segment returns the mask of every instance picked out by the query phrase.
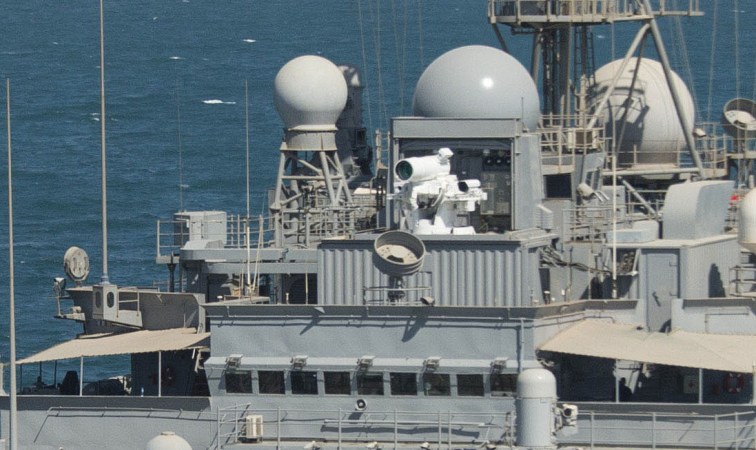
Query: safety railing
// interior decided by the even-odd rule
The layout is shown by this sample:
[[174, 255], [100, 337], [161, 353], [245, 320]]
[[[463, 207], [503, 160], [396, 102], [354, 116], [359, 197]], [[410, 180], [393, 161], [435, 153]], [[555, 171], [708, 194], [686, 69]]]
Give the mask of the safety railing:
[[[462, 445], [484, 446], [488, 444], [510, 447], [514, 446], [514, 413], [467, 413], [444, 411], [428, 413], [399, 411], [356, 412], [352, 410], [254, 409], [248, 404], [219, 409], [217, 415], [217, 450], [234, 444], [252, 441], [274, 443], [280, 449], [283, 442], [301, 441], [318, 447], [326, 442], [339, 448], [346, 444], [363, 443], [374, 448], [398, 448], [400, 444], [414, 443], [418, 445], [426, 442], [440, 448], [455, 448]], [[255, 423], [255, 431], [247, 429], [250, 422]], [[249, 420], [247, 416], [253, 416], [255, 420]]]
[[[570, 21], [607, 22], [621, 20], [630, 20], [647, 16], [636, 0], [489, 0], [488, 15], [492, 22], [496, 21], [504, 23], [518, 23], [526, 19], [530, 22], [540, 20], [546, 22]], [[700, 7], [700, 0], [651, 0], [650, 5], [654, 15], [677, 15], [698, 16], [702, 14]]]
[[604, 240], [606, 232], [610, 230], [612, 222], [617, 219], [612, 212], [612, 206], [587, 206], [575, 208], [567, 209], [563, 210], [562, 225], [562, 238], [566, 241], [575, 240], [591, 242], [600, 242]]
[[[448, 449], [473, 446], [486, 447], [496, 446], [514, 448], [516, 432], [516, 416], [514, 412], [488, 412], [466, 413], [443, 411], [426, 413], [399, 411], [356, 412], [352, 410], [254, 409], [248, 404], [219, 409], [217, 415], [217, 449], [252, 440], [281, 448], [296, 441], [316, 449], [326, 445], [337, 449], [349, 445], [361, 445], [376, 449], [396, 449], [403, 446], [427, 444], [439, 449]], [[737, 412], [725, 414], [698, 414], [663, 412], [598, 412], [581, 410], [573, 433], [558, 436], [558, 443], [562, 446], [576, 445], [593, 448], [600, 447], [752, 449], [756, 443], [756, 412]], [[246, 429], [252, 423], [255, 430]], [[255, 420], [248, 420], [250, 414]]]
[[560, 440], [561, 445], [578, 445], [591, 447], [655, 448], [699, 448], [726, 449], [752, 449], [756, 443], [756, 412], [709, 415], [649, 412], [643, 413], [605, 413], [581, 411], [578, 419], [577, 434]]
[[[204, 219], [201, 224], [203, 229], [202, 238], [209, 240], [214, 240], [222, 242], [224, 248], [244, 248], [248, 245], [252, 248], [258, 248], [261, 233], [263, 245], [271, 241], [272, 231], [264, 226], [271, 220], [267, 217], [248, 217], [241, 215], [230, 215], [225, 220], [215, 219]], [[191, 234], [186, 225], [186, 220], [157, 220], [157, 241], [156, 248], [158, 257], [165, 257], [178, 254], [182, 246], [192, 238], [198, 237]], [[207, 232], [203, 230], [216, 230], [211, 232]]]
[[730, 268], [729, 273], [729, 277], [728, 294], [736, 296], [756, 297], [756, 266], [750, 265], [741, 265]]
[[158, 220], [157, 225], [156, 254], [158, 258], [167, 263], [172, 255], [178, 255], [184, 244], [193, 239], [201, 239], [220, 242], [223, 248], [239, 249], [249, 247], [253, 249], [274, 244], [282, 246], [284, 241], [288, 244], [295, 243], [306, 247], [323, 239], [375, 228], [375, 213], [385, 200], [383, 191], [377, 192], [366, 188], [364, 193], [356, 192], [352, 194], [352, 200], [348, 206], [332, 207], [320, 204], [319, 197], [313, 196], [308, 206], [284, 211], [273, 217], [247, 217], [243, 215], [229, 215], [222, 218], [214, 214], [203, 218], [200, 214], [193, 218], [189, 212], [185, 218], [169, 220]]
[[[545, 174], [562, 173], [570, 172], [575, 169], [576, 154], [583, 154], [604, 149], [605, 145], [604, 131], [603, 126], [599, 126], [590, 128], [580, 125], [581, 117], [577, 115], [557, 115], [549, 114], [542, 117], [538, 132], [541, 137], [541, 146], [542, 162]], [[582, 122], [585, 122], [585, 117], [582, 117]]]
[[358, 207], [352, 208], [311, 208], [288, 212], [282, 215], [280, 226], [280, 233], [276, 244], [282, 246], [286, 243], [295, 243], [303, 247], [307, 247], [314, 243], [327, 238], [346, 236], [356, 231], [356, 214]]

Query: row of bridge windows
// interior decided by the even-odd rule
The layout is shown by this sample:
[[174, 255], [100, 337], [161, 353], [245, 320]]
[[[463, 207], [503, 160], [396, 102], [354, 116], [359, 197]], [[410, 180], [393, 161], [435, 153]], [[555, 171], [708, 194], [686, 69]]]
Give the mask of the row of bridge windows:
[[394, 372], [309, 371], [301, 370], [277, 371], [273, 370], [227, 370], [224, 375], [225, 389], [228, 393], [314, 395], [368, 395], [381, 396], [387, 394], [393, 396], [459, 396], [463, 397], [506, 396], [515, 396], [517, 375], [512, 373], [466, 374], [456, 374], [429, 372], [420, 373]]

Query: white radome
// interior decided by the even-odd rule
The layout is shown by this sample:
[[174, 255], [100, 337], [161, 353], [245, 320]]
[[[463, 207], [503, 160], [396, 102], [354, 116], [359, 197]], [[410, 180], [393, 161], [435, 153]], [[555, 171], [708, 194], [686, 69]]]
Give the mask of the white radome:
[[[677, 164], [679, 151], [685, 147], [686, 143], [672, 95], [667, 83], [661, 63], [645, 58], [641, 62], [635, 78], [637, 59], [633, 57], [627, 65], [618, 82], [607, 106], [601, 114], [606, 124], [607, 133], [611, 135], [614, 129], [618, 136], [624, 128], [620, 148], [621, 160], [638, 164]], [[593, 109], [597, 106], [621, 66], [622, 60], [616, 60], [601, 67], [595, 73], [596, 84], [589, 102]], [[693, 128], [695, 112], [692, 96], [681, 78], [672, 71], [673, 83], [680, 99], [688, 127]]]
[[424, 117], [486, 118], [505, 119], [521, 118], [526, 128], [533, 130], [537, 127], [540, 111], [540, 102], [537, 88], [528, 71], [515, 58], [501, 50], [489, 46], [473, 45], [454, 49], [445, 53], [432, 62], [425, 70], [418, 81], [413, 101], [413, 115]]
[[146, 444], [145, 450], [192, 450], [192, 448], [186, 440], [170, 431], [165, 431], [152, 439]]
[[274, 96], [275, 106], [286, 128], [291, 130], [312, 131], [327, 131], [336, 129], [335, 124], [346, 104], [347, 98], [347, 86], [345, 78], [342, 72], [334, 63], [323, 57], [312, 55], [304, 55], [291, 60], [280, 69], [274, 81]]

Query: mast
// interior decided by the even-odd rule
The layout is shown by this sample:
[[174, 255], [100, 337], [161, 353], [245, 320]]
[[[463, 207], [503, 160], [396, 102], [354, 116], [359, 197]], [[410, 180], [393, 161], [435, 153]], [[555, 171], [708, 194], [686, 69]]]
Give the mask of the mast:
[[[670, 113], [675, 114], [680, 123], [681, 133], [694, 167], [678, 167], [679, 162], [673, 163], [674, 167], [659, 169], [644, 167], [668, 162], [655, 159], [657, 155], [647, 150], [630, 149], [630, 144], [621, 153], [626, 156], [637, 150], [640, 158], [627, 162], [634, 175], [650, 174], [653, 170], [672, 173], [697, 172], [702, 179], [714, 172], [711, 163], [705, 168], [697, 150], [687, 111], [675, 80], [656, 21], [656, 16], [702, 16], [697, 0], [687, 0], [687, 7], [670, 7], [663, 1], [655, 1], [658, 7], [655, 11], [650, 0], [589, 0], [562, 2], [515, 0], [489, 0], [489, 22], [495, 27], [505, 25], [511, 28], [514, 34], [529, 34], [533, 36], [531, 75], [536, 82], [540, 80], [542, 88], [543, 112], [542, 124], [546, 129], [567, 130], [582, 142], [581, 146], [565, 149], [570, 153], [574, 150], [579, 153], [599, 150], [583, 143], [590, 143], [598, 125], [596, 119], [604, 114], [608, 98], [618, 95], [615, 90], [617, 81], [622, 77], [640, 42], [645, 40], [647, 34], [651, 36], [659, 56], [661, 68], [674, 108]], [[593, 47], [590, 27], [619, 22], [634, 22], [639, 24], [639, 31], [611, 85], [601, 93], [606, 86], [600, 86], [598, 91], [592, 91], [596, 82], [593, 64]], [[593, 112], [589, 111], [585, 96], [597, 98], [599, 91], [603, 97]], [[503, 34], [497, 30], [497, 36], [504, 47]]]
[[105, 94], [105, 68], [104, 45], [104, 23], [103, 0], [100, 0], [99, 5], [100, 37], [100, 92], [101, 100], [100, 104], [101, 142], [101, 189], [102, 229], [102, 269], [101, 284], [109, 284], [108, 267], [107, 212], [107, 175], [106, 152], [106, 137]]
[[10, 80], [6, 78], [6, 107], [7, 129], [7, 147], [8, 153], [7, 157], [8, 173], [8, 213], [9, 221], [8, 225], [9, 243], [9, 316], [10, 362], [10, 433], [10, 450], [17, 450], [17, 436], [18, 432], [17, 419], [17, 392], [16, 369], [16, 344], [15, 321], [15, 295], [14, 272], [14, 250], [13, 217], [12, 172], [12, 156], [10, 108]]
[[246, 157], [246, 217], [245, 221], [246, 233], [246, 244], [247, 250], [246, 273], [244, 279], [243, 291], [246, 291], [247, 296], [252, 294], [249, 291], [251, 283], [250, 262], [250, 223], [251, 219], [250, 212], [250, 140], [249, 117], [249, 105], [248, 80], [245, 80], [245, 143]]

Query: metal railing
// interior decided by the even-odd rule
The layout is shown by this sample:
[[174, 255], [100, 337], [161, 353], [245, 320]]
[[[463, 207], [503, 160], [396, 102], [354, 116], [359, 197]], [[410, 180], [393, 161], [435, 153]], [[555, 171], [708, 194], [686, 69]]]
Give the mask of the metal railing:
[[377, 442], [376, 448], [398, 448], [399, 444], [429, 442], [440, 448], [454, 448], [461, 445], [480, 445], [491, 444], [512, 447], [514, 443], [514, 413], [485, 413], [437, 412], [429, 413], [398, 411], [355, 412], [354, 410], [252, 409], [251, 403], [219, 409], [217, 415], [217, 441], [215, 449], [221, 449], [228, 445], [244, 442], [246, 433], [245, 424], [247, 415], [258, 415], [263, 417], [260, 441], [273, 442], [280, 448], [283, 442], [299, 441], [304, 442], [316, 441], [323, 443], [327, 441], [341, 448], [343, 444], [368, 443]]
[[[264, 247], [275, 244], [275, 235], [289, 243], [294, 242], [306, 247], [325, 238], [340, 236], [350, 233], [369, 229], [372, 218], [382, 200], [375, 192], [370, 191], [365, 194], [354, 193], [349, 206], [333, 208], [315, 203], [307, 207], [279, 212], [279, 216], [265, 217], [247, 217], [243, 215], [228, 215], [223, 219], [215, 218], [159, 220], [157, 224], [156, 254], [158, 258], [167, 258], [171, 255], [178, 255], [181, 248], [191, 239], [219, 240], [224, 248], [239, 249], [246, 248], [249, 242], [250, 248], [256, 249], [261, 241]], [[278, 227], [279, 233], [275, 232], [274, 227]], [[283, 241], [276, 244], [282, 247]]]
[[612, 213], [612, 208], [610, 204], [609, 206], [589, 206], [566, 209], [563, 211], [562, 224], [562, 239], [566, 241], [573, 240], [577, 240], [589, 242], [602, 242], [605, 238], [605, 234], [611, 227], [612, 222], [615, 218]]
[[[225, 232], [203, 233], [203, 239], [222, 241], [224, 248], [246, 248], [248, 241], [251, 248], [257, 248], [261, 232], [264, 245], [271, 241], [272, 231], [264, 226], [270, 222], [270, 218], [247, 217], [242, 215], [230, 215], [224, 220], [212, 219], [204, 220], [202, 224], [204, 229], [223, 229]], [[157, 220], [157, 242], [156, 246], [157, 256], [177, 255], [184, 244], [191, 238], [196, 237], [191, 234], [186, 225], [186, 220]], [[249, 225], [249, 233], [246, 232]]]
[[[428, 413], [397, 411], [356, 412], [352, 410], [254, 409], [248, 404], [218, 409], [216, 428], [218, 438], [215, 449], [244, 441], [246, 416], [250, 414], [263, 417], [259, 440], [281, 447], [283, 443], [300, 442], [313, 442], [313, 447], [328, 446], [341, 448], [345, 445], [368, 444], [385, 449], [426, 442], [440, 449], [450, 449], [469, 445], [482, 446], [489, 444], [512, 448], [515, 444], [516, 418], [514, 412], [504, 413], [492, 412], [466, 413], [443, 411]], [[752, 449], [756, 443], [756, 412], [739, 412], [724, 414], [673, 413], [651, 412], [632, 413], [581, 411], [578, 417], [577, 433], [558, 437], [559, 445], [577, 445], [591, 447], [694, 448], [733, 449]]]
[[294, 242], [304, 247], [327, 238], [344, 236], [349, 235], [356, 230], [356, 217], [357, 207], [348, 209], [344, 208], [311, 208], [294, 211], [288, 211], [281, 215], [281, 236], [276, 245], [283, 246], [285, 242]]
[[581, 411], [578, 421], [578, 434], [561, 440], [560, 444], [583, 445], [591, 448], [612, 446], [648, 448], [702, 448], [725, 449], [753, 449], [756, 444], [756, 412], [709, 415], [649, 412], [645, 413], [602, 413]]
[[576, 154], [583, 154], [593, 151], [603, 150], [605, 141], [603, 126], [588, 128], [578, 125], [580, 117], [576, 115], [561, 116], [557, 115], [547, 115], [542, 118], [542, 124], [538, 130], [541, 137], [542, 160], [545, 170], [556, 169], [556, 173], [563, 173], [574, 170]]
[[756, 297], [756, 267], [749, 265], [747, 266], [737, 266], [730, 268], [728, 292], [730, 295]]
[[[541, 16], [544, 22], [552, 22], [557, 21], [564, 17], [569, 17], [571, 21], [585, 20], [598, 22], [619, 20], [645, 16], [635, 0], [489, 0], [488, 14], [492, 21], [497, 20], [501, 22], [518, 22], [525, 16], [530, 22], [535, 17]], [[651, 0], [650, 4], [655, 15], [680, 15], [697, 16], [702, 14], [700, 7], [700, 0], [683, 0], [679, 1], [661, 0]]]

